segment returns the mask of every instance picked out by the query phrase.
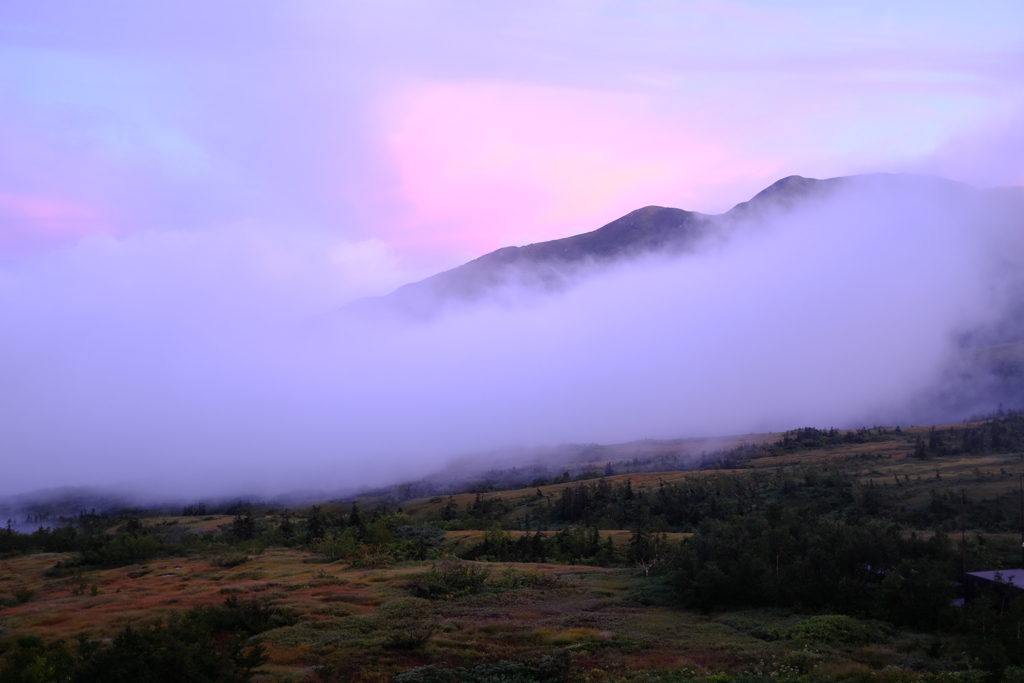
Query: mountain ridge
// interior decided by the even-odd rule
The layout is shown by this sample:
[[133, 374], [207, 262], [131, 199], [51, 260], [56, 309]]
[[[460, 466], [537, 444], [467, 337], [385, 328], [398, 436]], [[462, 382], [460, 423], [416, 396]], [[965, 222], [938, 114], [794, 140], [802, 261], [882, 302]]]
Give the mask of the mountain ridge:
[[359, 299], [344, 306], [341, 311], [361, 316], [398, 315], [414, 319], [430, 319], [451, 303], [472, 303], [508, 285], [516, 285], [524, 291], [549, 292], [565, 290], [584, 268], [607, 266], [616, 262], [656, 253], [677, 254], [695, 251], [710, 237], [725, 237], [739, 224], [753, 222], [796, 209], [804, 202], [825, 197], [841, 188], [858, 182], [868, 187], [879, 182], [890, 188], [911, 188], [923, 186], [943, 194], [974, 194], [1024, 206], [1024, 186], [978, 189], [964, 183], [928, 175], [875, 173], [819, 179], [793, 175], [781, 179], [723, 213], [715, 215], [675, 208], [650, 205], [636, 209], [592, 231], [557, 239], [518, 246], [502, 247], [450, 269], [402, 286], [388, 294]]
[[504, 285], [513, 283], [547, 291], [556, 291], [567, 286], [570, 278], [580, 269], [589, 265], [603, 265], [656, 252], [683, 253], [695, 249], [705, 238], [739, 220], [748, 220], [774, 209], [790, 210], [798, 201], [834, 188], [848, 178], [816, 179], [793, 175], [781, 179], [723, 214], [713, 215], [681, 209], [651, 205], [639, 208], [592, 231], [567, 237], [520, 246], [503, 247], [448, 270], [402, 286], [389, 294], [355, 300], [343, 309], [360, 314], [376, 314], [382, 311], [395, 312], [421, 318], [430, 317], [450, 301], [471, 302]]

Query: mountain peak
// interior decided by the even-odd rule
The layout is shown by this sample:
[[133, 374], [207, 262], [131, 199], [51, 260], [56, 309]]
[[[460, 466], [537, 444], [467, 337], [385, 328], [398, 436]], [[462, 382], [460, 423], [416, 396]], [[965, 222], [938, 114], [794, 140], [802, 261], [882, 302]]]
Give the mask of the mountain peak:
[[637, 209], [593, 231], [555, 240], [500, 248], [455, 268], [401, 287], [389, 295], [358, 300], [345, 308], [352, 311], [369, 312], [387, 309], [420, 317], [430, 317], [448, 301], [470, 302], [481, 298], [491, 291], [512, 283], [542, 290], [561, 290], [579, 269], [593, 265], [603, 265], [652, 253], [679, 253], [694, 250], [702, 239], [723, 227], [723, 219], [749, 218], [774, 209], [788, 209], [801, 200], [823, 189], [832, 187], [843, 179], [817, 180], [794, 175], [779, 180], [747, 201], [718, 216], [652, 205]]

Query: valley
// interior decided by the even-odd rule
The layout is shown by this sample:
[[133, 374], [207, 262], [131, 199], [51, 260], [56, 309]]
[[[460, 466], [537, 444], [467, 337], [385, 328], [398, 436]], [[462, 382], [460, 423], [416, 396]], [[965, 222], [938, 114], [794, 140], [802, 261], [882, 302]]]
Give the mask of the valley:
[[[385, 493], [284, 511], [252, 500], [190, 507], [185, 515], [139, 509], [90, 513], [29, 535], [2, 531], [0, 639], [8, 669], [25, 653], [60, 661], [58, 647], [72, 653], [76, 639], [117, 650], [127, 629], [163, 628], [184, 614], [261, 624], [239, 647], [260, 647], [261, 663], [248, 674], [255, 681], [351, 680], [370, 681], [488, 680], [505, 668], [521, 680], [666, 680], [739, 677], [779, 680], [923, 680], [969, 679], [1018, 656], [977, 646], [973, 630], [978, 606], [954, 607], [957, 571], [1019, 567], [1023, 418], [1014, 414], [973, 423], [851, 432], [803, 430], [721, 442], [731, 447], [689, 460], [689, 469], [642, 471], [671, 448], [645, 441], [648, 457], [588, 462], [574, 479], [509, 490], [475, 490], [401, 501]], [[814, 549], [820, 542], [833, 550], [832, 566]], [[744, 552], [731, 549], [746, 533], [755, 533]], [[929, 582], [943, 572], [950, 579], [943, 587]], [[933, 595], [908, 599], [915, 588]]]

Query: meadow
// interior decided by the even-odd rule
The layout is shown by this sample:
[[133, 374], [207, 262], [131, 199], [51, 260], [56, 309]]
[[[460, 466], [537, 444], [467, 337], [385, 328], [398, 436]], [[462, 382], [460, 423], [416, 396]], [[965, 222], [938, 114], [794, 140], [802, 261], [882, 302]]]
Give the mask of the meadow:
[[190, 680], [315, 681], [617, 681], [706, 680], [997, 681], [1024, 678], [1020, 633], [1024, 604], [1012, 589], [954, 606], [963, 572], [1021, 566], [1021, 494], [1023, 418], [1014, 414], [958, 425], [848, 432], [808, 430], [750, 437], [670, 470], [650, 471], [672, 448], [649, 443], [647, 457], [592, 462], [575, 477], [508, 490], [479, 490], [401, 500], [386, 492], [289, 511], [250, 501], [190, 505], [182, 510], [89, 511], [32, 534], [0, 531], [0, 681], [89, 680], [179, 680], [187, 667]]

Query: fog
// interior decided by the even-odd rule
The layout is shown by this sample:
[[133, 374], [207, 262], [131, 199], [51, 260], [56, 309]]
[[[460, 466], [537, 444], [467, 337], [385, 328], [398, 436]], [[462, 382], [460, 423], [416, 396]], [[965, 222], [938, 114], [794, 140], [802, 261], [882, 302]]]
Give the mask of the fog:
[[1020, 387], [987, 374], [984, 348], [1024, 340], [1012, 316], [1021, 288], [1024, 191], [984, 192], [946, 181], [912, 176], [869, 176], [849, 180], [831, 194], [727, 224], [691, 254], [647, 257], [576, 273], [572, 285], [554, 293], [509, 286], [477, 304], [453, 304], [431, 320], [346, 316], [342, 304], [428, 274], [403, 272], [382, 242], [338, 243], [319, 233], [244, 226], [200, 233], [160, 232], [87, 238], [64, 250], [0, 267], [0, 431], [3, 435], [0, 495], [63, 486], [97, 486], [164, 498], [280, 494], [298, 490], [341, 491], [414, 479], [441, 469], [454, 458], [506, 448], [759, 432], [807, 426], [846, 427], [959, 419], [1017, 401]]

